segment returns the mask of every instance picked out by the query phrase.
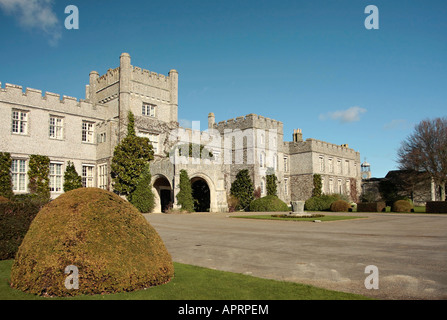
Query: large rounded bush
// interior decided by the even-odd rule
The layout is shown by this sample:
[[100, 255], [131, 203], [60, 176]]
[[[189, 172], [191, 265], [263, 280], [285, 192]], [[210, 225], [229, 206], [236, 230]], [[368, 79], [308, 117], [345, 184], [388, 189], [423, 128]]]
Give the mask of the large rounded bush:
[[305, 210], [310, 211], [329, 211], [332, 203], [335, 201], [340, 199], [340, 195], [322, 195], [320, 196], [316, 196], [312, 197], [305, 201]]
[[405, 200], [398, 200], [393, 203], [391, 210], [393, 212], [411, 212], [411, 211], [413, 208], [413, 206], [409, 201]]
[[333, 202], [332, 203], [330, 206], [330, 211], [335, 212], [348, 212], [351, 207], [351, 205], [347, 202], [343, 200], [337, 200]]
[[276, 196], [272, 195], [269, 195], [264, 197], [254, 200], [250, 203], [250, 208], [249, 206], [250, 211], [257, 212], [272, 212], [285, 211], [289, 211], [289, 208], [285, 202], [284, 202]]
[[[135, 290], [166, 283], [173, 277], [174, 271], [171, 257], [158, 234], [133, 205], [111, 192], [95, 188], [80, 188], [65, 193], [43, 207], [33, 221], [19, 249], [11, 271], [11, 286], [22, 291], [39, 295], [58, 296], [66, 296], [84, 294], [112, 293]], [[73, 265], [78, 269], [79, 289], [66, 289], [65, 282], [68, 275], [64, 272], [67, 266]]]

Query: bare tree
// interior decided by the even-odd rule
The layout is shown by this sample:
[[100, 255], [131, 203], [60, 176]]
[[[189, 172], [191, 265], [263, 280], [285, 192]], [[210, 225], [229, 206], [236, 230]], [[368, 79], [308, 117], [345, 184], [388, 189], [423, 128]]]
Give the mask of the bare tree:
[[415, 128], [413, 133], [403, 141], [398, 152], [398, 161], [400, 169], [405, 170], [415, 170], [421, 172], [427, 172], [433, 179], [435, 183], [441, 189], [441, 199], [443, 202], [446, 198], [445, 191], [445, 187], [447, 180], [447, 118], [442, 118], [428, 119], [420, 122]]

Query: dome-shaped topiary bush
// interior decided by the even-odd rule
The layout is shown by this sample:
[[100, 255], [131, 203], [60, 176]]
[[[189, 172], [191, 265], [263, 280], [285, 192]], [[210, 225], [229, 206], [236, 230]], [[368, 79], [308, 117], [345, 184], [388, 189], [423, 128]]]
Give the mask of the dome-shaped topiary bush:
[[392, 212], [412, 212], [410, 211], [414, 208], [413, 207], [412, 203], [407, 200], [398, 200], [394, 202], [391, 209]]
[[257, 212], [276, 212], [289, 211], [289, 208], [285, 202], [284, 202], [276, 196], [272, 195], [267, 195], [267, 196], [254, 200], [251, 202], [249, 207], [250, 211]]
[[[98, 188], [80, 188], [65, 193], [43, 207], [33, 221], [19, 249], [11, 271], [11, 287], [30, 293], [49, 296], [69, 296], [83, 294], [98, 294], [131, 291], [166, 283], [174, 276], [174, 270], [171, 257], [158, 234], [135, 207], [115, 194]], [[66, 289], [65, 282], [68, 276], [65, 272], [66, 266], [76, 266], [78, 273], [78, 289]]]
[[351, 207], [351, 206], [347, 201], [341, 200], [337, 200], [333, 202], [332, 203], [330, 206], [330, 211], [335, 212], [348, 212]]

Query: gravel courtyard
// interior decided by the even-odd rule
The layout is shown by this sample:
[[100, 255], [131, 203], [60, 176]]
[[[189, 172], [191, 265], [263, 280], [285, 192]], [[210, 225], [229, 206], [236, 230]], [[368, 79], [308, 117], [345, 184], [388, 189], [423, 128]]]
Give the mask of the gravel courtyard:
[[[313, 222], [279, 221], [244, 219], [230, 217], [239, 214], [217, 213], [197, 213], [193, 214], [150, 214], [144, 215], [160, 234], [173, 258], [177, 262], [251, 275], [259, 277], [299, 282], [335, 290], [362, 294], [380, 299], [447, 299], [447, 215], [363, 213], [348, 213], [353, 215], [366, 217], [361, 219], [317, 223]], [[370, 265], [377, 266], [379, 289], [366, 289], [365, 280], [370, 274], [365, 272], [365, 268]]]

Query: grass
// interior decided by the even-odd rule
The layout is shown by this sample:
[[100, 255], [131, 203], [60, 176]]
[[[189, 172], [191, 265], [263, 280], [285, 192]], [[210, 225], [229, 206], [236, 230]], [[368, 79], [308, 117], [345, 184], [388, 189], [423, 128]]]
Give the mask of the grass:
[[321, 217], [296, 217], [290, 216], [282, 217], [278, 217], [274, 215], [248, 215], [244, 216], [232, 216], [235, 218], [261, 219], [267, 220], [271, 220], [294, 221], [309, 221], [320, 220], [321, 222], [328, 221], [347, 220], [352, 219], [365, 218], [367, 217], [355, 216], [343, 216], [325, 215]]
[[370, 299], [365, 296], [323, 289], [308, 285], [291, 282], [263, 279], [247, 275], [214, 270], [185, 264], [174, 263], [176, 277], [167, 284], [143, 290], [127, 293], [122, 293], [107, 295], [82, 296], [66, 298], [46, 298], [29, 294], [10, 288], [8, 281], [13, 260], [0, 261], [0, 300], [122, 300], [361, 300]]

